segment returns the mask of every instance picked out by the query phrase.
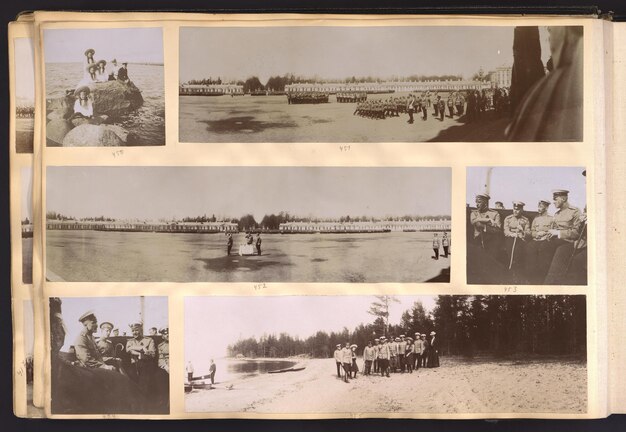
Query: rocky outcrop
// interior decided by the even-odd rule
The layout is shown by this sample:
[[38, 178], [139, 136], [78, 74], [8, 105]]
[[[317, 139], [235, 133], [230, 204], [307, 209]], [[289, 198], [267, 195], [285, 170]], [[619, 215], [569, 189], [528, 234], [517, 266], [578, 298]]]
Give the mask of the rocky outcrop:
[[94, 115], [106, 115], [115, 118], [127, 114], [143, 105], [143, 98], [140, 91], [132, 82], [124, 83], [117, 81], [110, 81], [102, 83], [94, 83], [89, 86], [94, 103]]
[[47, 123], [46, 130], [47, 139], [55, 145], [59, 145], [63, 144], [65, 136], [72, 130], [73, 126], [70, 122], [62, 118], [53, 120]]
[[106, 125], [83, 124], [74, 128], [67, 134], [63, 140], [63, 147], [86, 147], [99, 146], [110, 147], [125, 146], [128, 138], [128, 133], [122, 128], [118, 126]]

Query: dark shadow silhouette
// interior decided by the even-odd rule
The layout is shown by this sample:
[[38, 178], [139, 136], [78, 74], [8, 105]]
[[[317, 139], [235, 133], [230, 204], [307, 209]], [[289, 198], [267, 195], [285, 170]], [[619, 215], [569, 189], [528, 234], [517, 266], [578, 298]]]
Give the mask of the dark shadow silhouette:
[[266, 122], [255, 120], [253, 116], [241, 116], [218, 120], [205, 120], [200, 122], [207, 125], [207, 131], [214, 133], [222, 134], [237, 132], [253, 132], [251, 133], [261, 132], [268, 129], [295, 128], [297, 125], [292, 122]]

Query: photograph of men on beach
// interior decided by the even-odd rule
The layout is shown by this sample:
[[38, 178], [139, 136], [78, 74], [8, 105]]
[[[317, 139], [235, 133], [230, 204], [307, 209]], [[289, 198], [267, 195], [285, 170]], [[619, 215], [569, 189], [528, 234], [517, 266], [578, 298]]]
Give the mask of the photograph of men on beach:
[[21, 181], [20, 185], [21, 193], [21, 238], [22, 260], [22, 283], [27, 284], [32, 284], [33, 272], [33, 221], [32, 198], [32, 190], [33, 174], [32, 167], [21, 167]]
[[467, 283], [472, 284], [556, 285], [587, 285], [587, 223], [586, 170], [582, 167], [468, 167], [467, 172], [466, 230], [467, 236]]
[[169, 414], [169, 333], [167, 297], [139, 297], [50, 298], [51, 364], [51, 401], [53, 414]]
[[361, 283], [384, 282], [449, 282], [451, 244], [451, 168], [396, 167], [66, 167], [47, 167], [46, 252], [47, 278], [51, 281], [136, 282], [332, 282]]
[[46, 122], [47, 145], [53, 147], [132, 146], [152, 146], [165, 145], [165, 109], [163, 63], [163, 37], [161, 28], [112, 28], [104, 29], [45, 29], [43, 38], [45, 66]]
[[585, 296], [477, 296], [395, 296], [309, 296], [185, 297], [185, 408], [187, 412], [306, 413], [332, 413], [349, 416], [355, 413], [583, 413], [587, 412], [586, 309]]
[[34, 54], [34, 51], [32, 38], [23, 37], [13, 39], [14, 55], [14, 61], [13, 65], [14, 69], [15, 119], [15, 144], [17, 153], [33, 153], [35, 100]]
[[180, 28], [179, 99], [179, 140], [186, 143], [243, 142], [406, 142], [582, 141], [583, 123], [583, 27], [414, 26], [379, 27], [331, 26], [258, 27], [184, 27]]

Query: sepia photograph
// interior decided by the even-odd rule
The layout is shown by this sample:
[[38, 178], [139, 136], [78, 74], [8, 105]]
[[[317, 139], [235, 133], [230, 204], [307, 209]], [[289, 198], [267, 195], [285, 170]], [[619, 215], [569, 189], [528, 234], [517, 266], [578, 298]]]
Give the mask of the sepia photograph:
[[587, 220], [586, 169], [582, 167], [468, 167], [467, 172], [466, 219], [467, 231], [467, 283], [472, 284], [555, 285], [587, 285]]
[[169, 414], [169, 342], [168, 297], [139, 297], [50, 298], [51, 386], [51, 409], [53, 414]]
[[32, 196], [32, 190], [33, 174], [32, 167], [21, 167], [21, 181], [20, 185], [21, 193], [21, 238], [22, 260], [22, 284], [33, 284], [33, 219]]
[[46, 252], [46, 271], [48, 281], [139, 282], [335, 282], [358, 283], [389, 282], [449, 282], [451, 245], [451, 169], [414, 167], [57, 167], [47, 167]]
[[33, 153], [35, 101], [34, 51], [32, 38], [25, 37], [13, 38], [14, 56], [14, 79], [15, 111], [14, 115], [15, 121], [15, 144], [17, 153]]
[[45, 416], [43, 410], [34, 406], [33, 401], [34, 360], [34, 312], [32, 300], [25, 300], [22, 302], [23, 320], [24, 365], [23, 363], [24, 377], [26, 384], [26, 413], [28, 417], [32, 418]]
[[48, 147], [145, 146], [165, 145], [165, 120], [163, 35], [161, 28], [86, 28], [82, 29], [45, 29], [43, 37], [45, 68], [46, 114], [46, 139]]
[[531, 295], [491, 296], [472, 295], [406, 296], [379, 295], [375, 296], [314, 296], [186, 297], [184, 314], [185, 412], [297, 414], [308, 413], [350, 416], [355, 414], [534, 413], [587, 413], [586, 296]]
[[179, 48], [179, 140], [186, 143], [257, 142], [414, 142], [583, 141], [583, 26], [406, 26], [180, 27]]

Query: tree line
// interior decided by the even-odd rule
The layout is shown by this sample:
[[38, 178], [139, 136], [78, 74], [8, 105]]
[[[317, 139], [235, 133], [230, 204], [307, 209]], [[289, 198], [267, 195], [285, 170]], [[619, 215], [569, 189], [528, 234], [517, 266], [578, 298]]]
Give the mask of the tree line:
[[320, 84], [331, 83], [354, 84], [372, 83], [422, 81], [456, 81], [462, 79], [462, 75], [420, 75], [416, 74], [405, 76], [394, 76], [384, 79], [379, 77], [369, 76], [353, 76], [340, 79], [327, 79], [316, 76], [306, 76], [290, 74], [271, 76], [264, 85], [257, 76], [253, 76], [249, 77], [245, 80], [229, 81], [230, 82], [223, 81], [219, 76], [216, 80], [211, 77], [206, 78], [189, 80], [186, 84], [196, 85], [227, 84], [233, 84], [242, 85], [245, 93], [268, 90], [282, 92], [287, 85], [296, 84]]
[[[264, 230], [279, 230], [280, 224], [289, 222], [312, 223], [319, 223], [323, 222], [334, 223], [367, 222], [379, 222], [383, 221], [398, 222], [418, 221], [435, 219], [438, 220], [449, 220], [452, 218], [448, 215], [432, 215], [420, 216], [416, 215], [388, 216], [381, 218], [363, 215], [364, 216], [352, 216], [348, 215], [337, 218], [321, 218], [309, 216], [307, 217], [293, 215], [288, 212], [282, 211], [276, 214], [265, 215], [259, 223], [252, 214], [245, 214], [239, 218], [223, 217], [216, 217], [215, 214], [208, 216], [205, 214], [201, 216], [183, 217], [179, 222], [188, 223], [206, 223], [225, 222], [236, 223], [240, 231], [261, 229]], [[46, 214], [47, 220], [76, 220], [76, 218], [51, 211]], [[116, 219], [103, 216], [89, 217], [79, 219], [82, 221], [108, 221], [112, 222]], [[173, 220], [172, 223], [178, 222], [178, 220]]]
[[537, 296], [523, 295], [495, 296], [443, 296], [437, 296], [435, 308], [429, 314], [419, 301], [403, 313], [399, 324], [388, 323], [390, 304], [398, 300], [391, 296], [377, 296], [368, 312], [373, 316], [373, 322], [366, 324], [361, 324], [352, 330], [346, 328], [328, 333], [320, 331], [304, 340], [284, 333], [240, 340], [228, 347], [228, 356], [265, 357], [284, 357], [304, 355], [316, 358], [330, 358], [336, 345], [348, 342], [359, 345], [359, 354], [371, 339], [382, 336], [396, 337], [402, 334], [413, 336], [415, 332], [430, 334], [434, 329], [440, 342], [441, 355], [460, 355], [470, 357], [480, 355], [503, 356], [564, 355], [586, 357], [586, 309], [585, 296]]

